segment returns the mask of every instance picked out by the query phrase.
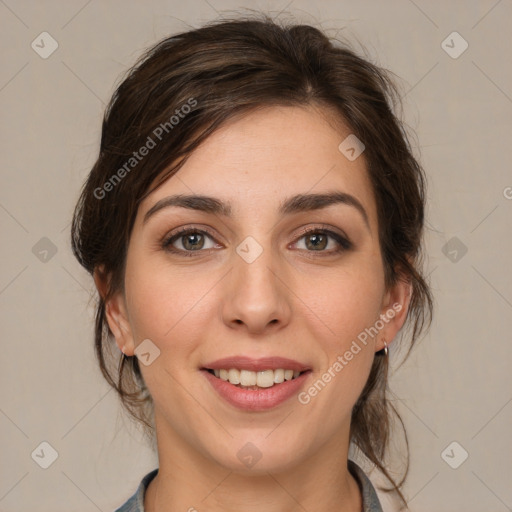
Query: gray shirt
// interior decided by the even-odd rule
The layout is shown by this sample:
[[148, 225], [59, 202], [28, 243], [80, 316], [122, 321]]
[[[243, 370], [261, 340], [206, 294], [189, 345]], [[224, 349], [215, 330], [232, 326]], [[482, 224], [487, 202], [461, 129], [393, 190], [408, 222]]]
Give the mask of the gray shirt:
[[[356, 463], [349, 459], [348, 464], [349, 470], [358, 483], [361, 491], [363, 505], [362, 512], [383, 512], [381, 505], [379, 501], [375, 490], [371, 482], [363, 471]], [[144, 498], [145, 492], [149, 484], [158, 472], [158, 467], [144, 476], [135, 494], [129, 498], [127, 502], [114, 512], [144, 512]]]

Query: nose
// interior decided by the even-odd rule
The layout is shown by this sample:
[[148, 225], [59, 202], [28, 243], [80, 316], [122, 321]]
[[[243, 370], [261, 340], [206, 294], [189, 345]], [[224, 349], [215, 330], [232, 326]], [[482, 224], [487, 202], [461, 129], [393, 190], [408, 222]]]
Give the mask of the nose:
[[237, 253], [233, 253], [233, 269], [229, 273], [225, 284], [223, 308], [222, 313], [224, 322], [228, 327], [251, 334], [261, 334], [268, 331], [274, 332], [282, 328], [289, 323], [292, 309], [291, 303], [292, 293], [287, 284], [283, 268], [274, 261], [271, 249], [266, 247], [259, 256], [250, 263]]

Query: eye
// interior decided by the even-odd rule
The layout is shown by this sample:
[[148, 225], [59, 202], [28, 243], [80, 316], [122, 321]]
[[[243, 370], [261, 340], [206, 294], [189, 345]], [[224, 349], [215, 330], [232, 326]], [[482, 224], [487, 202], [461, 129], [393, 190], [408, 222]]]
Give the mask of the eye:
[[[195, 256], [204, 251], [224, 247], [216, 242], [213, 235], [206, 230], [188, 227], [183, 227], [167, 236], [162, 243], [162, 248], [167, 251], [182, 256]], [[347, 238], [338, 233], [328, 229], [315, 227], [310, 227], [301, 231], [300, 236], [292, 246], [310, 253], [315, 252], [324, 255], [336, 254], [350, 249], [354, 246]]]
[[[214, 248], [220, 246], [214, 242], [213, 236], [209, 232], [195, 228], [185, 228], [180, 229], [176, 232], [172, 233], [163, 241], [162, 246], [167, 251], [186, 256], [193, 256], [192, 252], [198, 252]], [[209, 247], [207, 241], [211, 241]]]
[[301, 236], [295, 244], [301, 246], [300, 242], [304, 240], [303, 247], [297, 247], [297, 248], [311, 252], [315, 252], [331, 254], [345, 251], [352, 248], [352, 243], [345, 237], [333, 231], [326, 229], [312, 227], [314, 228], [307, 228], [301, 232]]

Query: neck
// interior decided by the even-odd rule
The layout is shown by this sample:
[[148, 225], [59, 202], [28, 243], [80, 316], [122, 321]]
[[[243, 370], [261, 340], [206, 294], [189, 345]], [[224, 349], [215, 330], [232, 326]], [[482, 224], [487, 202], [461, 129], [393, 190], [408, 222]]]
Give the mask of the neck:
[[318, 512], [361, 512], [362, 501], [358, 483], [347, 469], [348, 449], [348, 436], [345, 444], [339, 441], [323, 446], [308, 458], [278, 471], [248, 472], [244, 474], [221, 466], [198, 451], [175, 433], [158, 427], [157, 419], [157, 433], [159, 460], [159, 470], [157, 475], [150, 483], [145, 495], [144, 506], [145, 512], [170, 512], [183, 511], [194, 512], [204, 510], [212, 512], [255, 512], [263, 509], [267, 512], [290, 512], [298, 510], [314, 510]]

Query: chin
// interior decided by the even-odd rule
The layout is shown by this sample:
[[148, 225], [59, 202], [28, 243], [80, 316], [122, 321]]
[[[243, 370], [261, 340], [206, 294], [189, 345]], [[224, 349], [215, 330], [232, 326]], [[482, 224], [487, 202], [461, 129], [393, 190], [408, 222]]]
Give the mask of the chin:
[[238, 474], [260, 476], [270, 473], [278, 473], [288, 471], [298, 464], [305, 448], [303, 441], [297, 445], [289, 444], [284, 446], [282, 442], [277, 443], [264, 438], [258, 438], [258, 436], [246, 436], [242, 439], [240, 438], [230, 439], [229, 445], [223, 446], [215, 445], [210, 452], [210, 456], [213, 461], [227, 470]]

